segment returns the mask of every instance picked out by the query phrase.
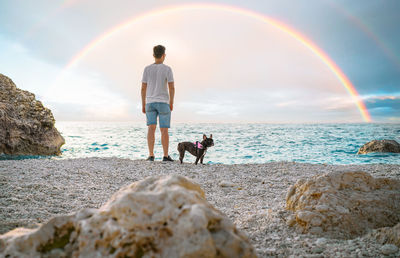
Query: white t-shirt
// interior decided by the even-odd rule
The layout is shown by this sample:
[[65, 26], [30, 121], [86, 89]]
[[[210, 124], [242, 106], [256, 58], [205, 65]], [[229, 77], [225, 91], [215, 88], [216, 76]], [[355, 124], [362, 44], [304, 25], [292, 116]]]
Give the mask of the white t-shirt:
[[155, 64], [155, 63], [148, 66], [144, 69], [142, 82], [147, 84], [146, 99], [146, 103], [160, 102], [169, 104], [169, 95], [168, 91], [167, 82], [174, 82], [173, 76], [172, 69], [168, 66], [164, 64]]

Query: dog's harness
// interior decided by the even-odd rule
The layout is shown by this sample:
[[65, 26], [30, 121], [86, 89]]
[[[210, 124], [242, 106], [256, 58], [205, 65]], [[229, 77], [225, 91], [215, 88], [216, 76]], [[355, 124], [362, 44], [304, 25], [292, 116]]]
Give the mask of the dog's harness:
[[204, 156], [206, 154], [206, 150], [203, 146], [199, 141], [196, 141], [194, 144], [196, 148], [196, 153], [199, 153], [199, 150], [204, 149], [204, 152], [202, 156]]
[[197, 140], [194, 144], [197, 150], [198, 149], [203, 149], [203, 145], [198, 141]]

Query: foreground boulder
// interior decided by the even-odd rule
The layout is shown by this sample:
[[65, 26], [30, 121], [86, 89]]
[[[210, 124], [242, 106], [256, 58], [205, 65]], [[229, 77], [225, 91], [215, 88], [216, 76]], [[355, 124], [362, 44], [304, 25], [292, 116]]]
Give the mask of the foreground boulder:
[[357, 154], [365, 154], [373, 152], [383, 152], [400, 153], [400, 144], [397, 142], [393, 140], [374, 140], [365, 144], [361, 147], [360, 148]]
[[287, 224], [291, 226], [296, 226], [299, 231], [306, 233], [322, 234], [329, 235], [336, 238], [352, 238], [364, 234], [370, 230], [383, 227], [390, 227], [400, 222], [400, 180], [381, 178], [373, 178], [370, 174], [363, 172], [336, 172], [314, 177], [308, 180], [299, 180], [295, 185], [291, 187], [287, 195], [286, 204], [287, 208], [295, 213], [287, 220]]
[[29, 257], [47, 256], [62, 257], [205, 257], [256, 257], [253, 249], [246, 236], [239, 232], [230, 220], [206, 201], [202, 189], [182, 176], [173, 175], [162, 177], [150, 177], [127, 186], [115, 193], [107, 203], [98, 210], [94, 209], [84, 209], [72, 215], [53, 218], [36, 230], [22, 229], [17, 229], [0, 236], [0, 257], [10, 255], [14, 257], [24, 256]]
[[55, 120], [50, 110], [44, 107], [41, 102], [35, 99], [35, 95], [29, 92], [18, 89], [12, 81], [12, 80], [0, 73], [0, 154], [19, 155], [61, 155], [60, 148], [65, 142], [63, 138], [54, 126]]

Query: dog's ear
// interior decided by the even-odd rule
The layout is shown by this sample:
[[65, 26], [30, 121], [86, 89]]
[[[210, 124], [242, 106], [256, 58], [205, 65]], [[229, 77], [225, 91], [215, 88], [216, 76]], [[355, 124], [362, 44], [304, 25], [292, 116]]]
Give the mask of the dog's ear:
[[205, 140], [207, 138], [205, 134], [203, 134], [203, 140]]
[[212, 139], [212, 135], [211, 133], [209, 138]]

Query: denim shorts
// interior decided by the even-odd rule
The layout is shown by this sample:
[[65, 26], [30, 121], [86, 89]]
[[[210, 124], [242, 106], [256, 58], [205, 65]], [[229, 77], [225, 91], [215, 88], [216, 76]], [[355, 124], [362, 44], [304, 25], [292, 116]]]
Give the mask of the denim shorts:
[[157, 102], [153, 102], [155, 103], [150, 103], [146, 104], [146, 111], [147, 125], [156, 125], [157, 123], [157, 116], [159, 116], [160, 129], [161, 128], [170, 128], [171, 111], [170, 108], [169, 104], [165, 103]]

